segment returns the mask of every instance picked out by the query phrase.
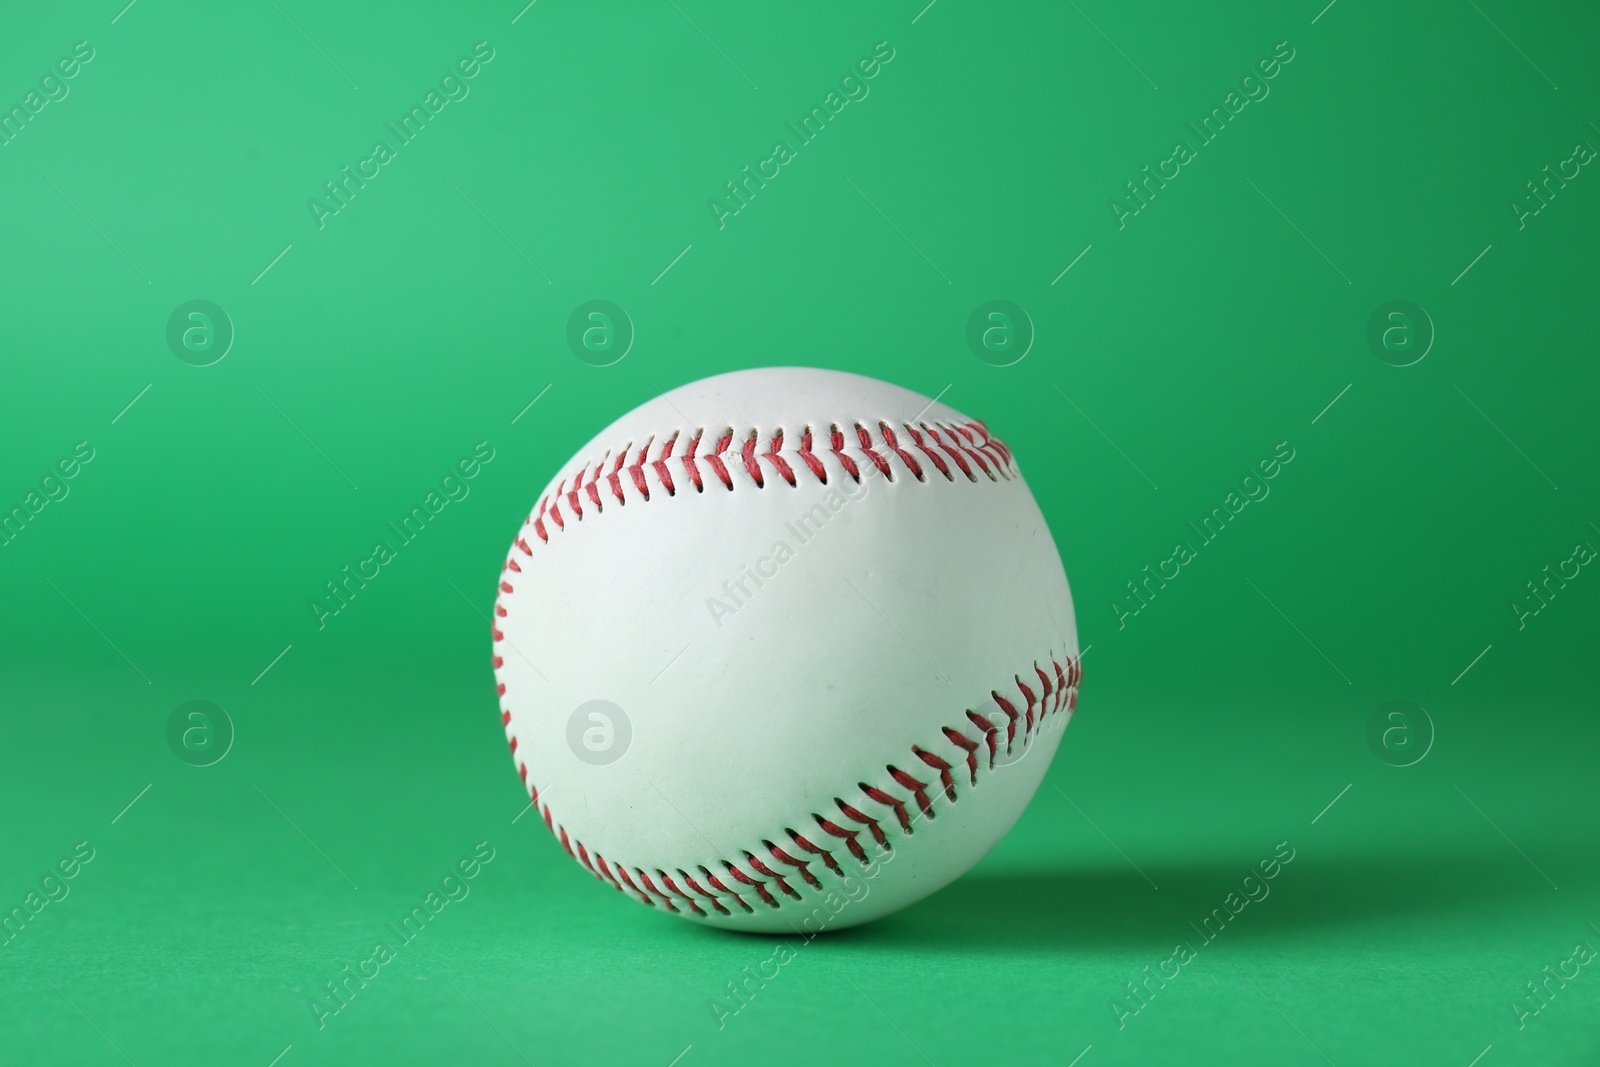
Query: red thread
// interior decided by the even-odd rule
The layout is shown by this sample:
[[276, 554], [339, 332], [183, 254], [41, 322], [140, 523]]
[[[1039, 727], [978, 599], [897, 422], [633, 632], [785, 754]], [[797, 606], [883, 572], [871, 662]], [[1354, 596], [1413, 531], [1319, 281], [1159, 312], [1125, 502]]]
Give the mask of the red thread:
[[[542, 542], [548, 542], [549, 538], [543, 522], [543, 516], [546, 510], [548, 502], [548, 496], [539, 503], [532, 525], [537, 535]], [[524, 553], [531, 556], [531, 550], [523, 539], [519, 538], [515, 543]]]
[[666, 489], [669, 495], [675, 495], [675, 487], [673, 483], [668, 465], [678, 435], [675, 431], [665, 444], [658, 459], [653, 462], [652, 466], [658, 478]]
[[800, 457], [812, 473], [823, 485], [827, 485], [827, 473], [825, 467], [812, 451], [813, 443], [813, 435], [810, 427], [807, 427], [801, 437]]
[[1032, 732], [1034, 722], [1034, 711], [1037, 703], [1033, 691], [1021, 681], [1020, 677], [1013, 678], [1026, 700], [1025, 719], [1025, 735]]
[[628, 452], [625, 446], [617, 456], [611, 472], [606, 476], [614, 497], [618, 502], [625, 505], [626, 501], [621, 488], [620, 473]]
[[747, 913], [753, 913], [753, 908], [737, 893], [731, 890], [712, 872], [704, 865], [699, 865], [698, 869], [706, 878], [707, 882], [722, 893], [732, 896]]
[[893, 481], [892, 470], [886, 459], [872, 447], [872, 440], [870, 434], [862, 424], [857, 421], [855, 428], [861, 450], [871, 459], [886, 479]]
[[796, 900], [801, 899], [799, 893], [792, 888], [782, 876], [765, 864], [759, 858], [749, 851], [745, 851], [745, 856], [750, 865], [759, 872], [765, 874], [774, 880], [782, 892]]
[[703, 430], [697, 432], [690, 442], [686, 453], [683, 459], [685, 469], [698, 492], [703, 492], [704, 486], [695, 461], [695, 455], [703, 434]]
[[887, 805], [893, 809], [903, 832], [909, 837], [913, 832], [904, 802], [885, 792], [862, 781], [859, 786], [868, 797], [877, 802]]
[[691, 888], [707, 899], [718, 912], [724, 915], [732, 914], [719, 902], [715, 895], [702, 888], [687, 871], [679, 868], [678, 873]]
[[999, 729], [997, 724], [969, 709], [966, 714], [969, 721], [983, 731], [989, 755], [989, 768], [993, 769], [997, 751], [996, 735]]
[[658, 869], [656, 873], [661, 880], [671, 892], [681, 898], [697, 916], [706, 917], [706, 913], [698, 905], [690, 895], [679, 889], [668, 874], [664, 871]]
[[649, 488], [644, 476], [644, 460], [651, 442], [647, 440], [640, 448], [634, 463], [627, 467], [631, 479], [634, 486], [648, 502], [650, 494]]
[[626, 885], [636, 893], [643, 895], [643, 893], [629, 876], [626, 868], [620, 864], [616, 864], [616, 871], [618, 875]]
[[948, 454], [969, 481], [976, 481], [976, 477], [963, 455], [957, 450], [946, 444], [937, 427], [932, 427], [924, 423], [922, 427], [928, 434], [931, 440]]
[[755, 482], [758, 488], [764, 488], [764, 478], [756, 459], [757, 436], [753, 429], [740, 452], [745, 468]]
[[867, 858], [865, 852], [856, 839], [859, 832], [846, 829], [818, 814], [813, 814], [813, 818], [824, 831], [843, 840], [847, 848], [863, 866], [867, 865]]
[[946, 431], [956, 443], [957, 447], [962, 449], [975, 460], [983, 471], [991, 480], [995, 480], [995, 474], [990, 468], [982, 453], [972, 447], [970, 430], [964, 427], [947, 428]]
[[888, 849], [892, 848], [887, 838], [880, 827], [878, 820], [871, 818], [856, 808], [848, 804], [841, 798], [836, 797], [834, 801], [844, 815], [857, 821], [869, 824], [869, 829], [875, 841], [881, 848]]
[[831, 852], [818, 847], [792, 829], [785, 829], [791, 838], [800, 848], [821, 856], [827, 868], [836, 874], [842, 874], [842, 870], [832, 856]]
[[885, 422], [879, 422], [880, 430], [886, 443], [901, 459], [920, 482], [925, 480], [922, 470], [914, 456], [898, 444], [893, 429]]
[[764, 883], [747, 875], [731, 862], [724, 860], [724, 866], [727, 870], [736, 880], [751, 886], [763, 902], [774, 908], [780, 907], [777, 901], [767, 890]]
[[733, 488], [733, 481], [722, 458], [731, 444], [733, 437], [733, 432], [730, 427], [718, 441], [715, 452], [706, 458], [719, 479], [730, 492]]
[[620, 891], [624, 888], [609, 868], [604, 859], [597, 851], [594, 855], [597, 864], [603, 877], [608, 880]]
[[580, 469], [574, 481], [571, 489], [567, 494], [569, 508], [573, 511], [574, 515], [581, 521], [583, 516], [581, 504], [579, 500], [579, 493], [581, 489], [584, 469]]
[[775, 433], [770, 442], [768, 452], [764, 453], [763, 457], [773, 464], [780, 476], [791, 486], [795, 486], [797, 482], [793, 469], [780, 455], [783, 443], [783, 431], [779, 429]]
[[924, 763], [938, 772], [947, 797], [953, 802], [957, 799], [952, 775], [950, 773], [950, 764], [941, 758], [918, 747], [914, 744], [911, 751]]
[[927, 783], [922, 782], [891, 765], [886, 768], [894, 779], [903, 787], [912, 791], [920, 809], [930, 819], [934, 818], [934, 813], [929, 799], [925, 791]]
[[831, 451], [852, 479], [859, 483], [861, 479], [859, 469], [853, 459], [843, 452], [844, 434], [837, 424], [833, 424], [830, 433], [830, 439]]
[[992, 691], [991, 695], [1001, 709], [1008, 717], [1009, 721], [1007, 731], [1007, 752], [1010, 753], [1015, 734], [1018, 716], [1018, 712], [1013, 704], [996, 691]]
[[942, 731], [946, 738], [954, 744], [966, 751], [966, 760], [970, 776], [970, 784], [975, 786], [977, 782], [978, 763], [976, 753], [979, 746], [978, 742], [973, 741], [951, 727], [943, 727]]
[[949, 481], [954, 480], [948, 466], [938, 454], [924, 443], [921, 432], [908, 424], [904, 424], [915, 446], [926, 454], [937, 470]]
[[809, 870], [809, 864], [794, 858], [770, 840], [763, 840], [763, 846], [776, 858], [799, 869], [806, 882], [814, 888], [821, 889], [821, 884]]

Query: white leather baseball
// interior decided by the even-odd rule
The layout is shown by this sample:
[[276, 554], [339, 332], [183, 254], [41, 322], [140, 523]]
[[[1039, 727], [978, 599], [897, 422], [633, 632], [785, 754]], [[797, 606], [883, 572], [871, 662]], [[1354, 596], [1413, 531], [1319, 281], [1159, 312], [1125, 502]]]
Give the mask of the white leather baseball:
[[508, 555], [497, 600], [493, 652], [507, 739], [533, 805], [562, 846], [599, 879], [646, 904], [709, 924], [751, 931], [806, 932], [850, 926], [887, 914], [934, 892], [967, 871], [1010, 829], [1042, 779], [1075, 706], [1080, 669], [1070, 589], [1049, 530], [1007, 448], [980, 423], [903, 388], [855, 375], [800, 367], [726, 373], [678, 388], [627, 413], [585, 445], [544, 491]]

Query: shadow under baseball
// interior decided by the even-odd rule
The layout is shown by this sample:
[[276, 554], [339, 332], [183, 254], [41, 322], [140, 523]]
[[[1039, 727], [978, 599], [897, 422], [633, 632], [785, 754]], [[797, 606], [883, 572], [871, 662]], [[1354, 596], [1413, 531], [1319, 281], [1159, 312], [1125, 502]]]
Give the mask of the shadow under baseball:
[[[1125, 950], [1170, 951], [1176, 942], [1203, 943], [1198, 929], [1232, 891], [1244, 896], [1241, 883], [1250, 870], [1241, 865], [1196, 863], [1110, 867], [1081, 870], [1037, 870], [970, 874], [914, 906], [870, 924], [833, 933], [829, 937], [886, 947], [964, 948], [974, 952]], [[1268, 883], [1269, 895], [1247, 904], [1225, 924], [1214, 920], [1218, 941], [1268, 941], [1346, 928], [1455, 921], [1463, 912], [1492, 911], [1513, 906], [1550, 907], [1557, 890], [1513, 850], [1480, 851], [1413, 853], [1345, 858], [1314, 858], [1303, 853]], [[1568, 854], [1547, 868], [1565, 897], [1600, 892], [1600, 858]]]

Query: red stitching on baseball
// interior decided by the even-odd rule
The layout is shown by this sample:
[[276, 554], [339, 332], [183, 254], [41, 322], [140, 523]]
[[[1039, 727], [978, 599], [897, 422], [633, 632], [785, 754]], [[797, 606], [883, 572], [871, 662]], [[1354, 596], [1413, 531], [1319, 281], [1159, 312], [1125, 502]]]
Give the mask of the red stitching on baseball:
[[686, 471], [695, 487], [697, 492], [704, 492], [704, 487], [696, 462], [696, 452], [703, 435], [703, 430], [697, 430], [690, 442], [683, 460]]
[[953, 802], [957, 800], [953, 777], [950, 773], [950, 764], [941, 758], [918, 747], [914, 744], [911, 751], [925, 764], [938, 772], [946, 796]]
[[920, 809], [925, 816], [931, 820], [935, 817], [930, 801], [925, 791], [927, 783], [922, 782], [892, 765], [888, 765], [887, 769], [893, 778], [903, 787], [912, 791]]
[[868, 860], [865, 852], [856, 839], [860, 832], [846, 829], [819, 814], [813, 813], [812, 817], [825, 832], [843, 840], [847, 848], [863, 866], [868, 866]]
[[887, 460], [877, 451], [873, 449], [871, 436], [867, 430], [861, 423], [857, 421], [855, 428], [861, 450], [871, 459], [887, 480], [893, 481], [893, 471]]
[[975, 786], [977, 782], [978, 761], [976, 754], [979, 747], [979, 743], [968, 738], [952, 727], [943, 727], [942, 731], [948, 740], [966, 751], [966, 762], [969, 770], [970, 784]]
[[930, 426], [925, 423], [921, 426], [936, 445], [945, 451], [970, 481], [976, 482], [976, 476], [961, 453], [946, 443], [940, 433], [937, 424]]
[[629, 875], [627, 870], [623, 865], [619, 864], [615, 866], [618, 875], [627, 886], [635, 892], [644, 895], [638, 887], [633, 881]]
[[808, 468], [821, 484], [827, 485], [827, 473], [826, 468], [813, 452], [813, 435], [811, 427], [807, 426], [802, 434], [799, 455]]
[[842, 870], [832, 856], [831, 852], [818, 847], [791, 828], [787, 828], [786, 832], [797, 845], [803, 849], [821, 856], [825, 865], [835, 874], [842, 875]]
[[913, 455], [898, 444], [894, 431], [886, 422], [880, 422], [879, 427], [885, 441], [892, 451], [896, 453], [920, 482], [926, 480], [921, 467]]
[[916, 447], [925, 453], [938, 471], [949, 481], [955, 480], [948, 466], [940, 456], [924, 442], [921, 431], [909, 424], [903, 424]]
[[730, 861], [723, 861], [724, 866], [735, 879], [751, 886], [756, 892], [763, 902], [773, 908], [779, 908], [779, 903], [767, 890], [764, 883], [747, 875]]
[[799, 869], [804, 880], [814, 888], [821, 889], [821, 884], [809, 870], [809, 864], [794, 858], [770, 840], [763, 840], [763, 846], [776, 858]]
[[614, 497], [621, 504], [626, 505], [626, 499], [622, 491], [619, 473], [626, 459], [627, 450], [625, 446], [617, 456], [611, 472], [606, 476]]
[[671, 877], [665, 871], [658, 868], [656, 873], [669, 890], [683, 900], [697, 916], [706, 917], [706, 913], [701, 909], [691, 896], [676, 886]]
[[844, 441], [844, 434], [836, 423], [830, 428], [830, 450], [841, 465], [857, 484], [861, 481], [859, 469], [854, 460], [843, 451]]
[[791, 486], [797, 486], [796, 477], [792, 468], [780, 455], [783, 443], [783, 429], [778, 429], [771, 438], [768, 451], [762, 455], [773, 464], [780, 476]]
[[1022, 682], [1020, 677], [1014, 677], [1014, 681], [1026, 699], [1025, 720], [1025, 736], [1032, 732], [1034, 724], [1034, 712], [1037, 705], [1037, 701], [1032, 689]]
[[722, 456], [732, 444], [733, 432], [731, 426], [718, 440], [715, 451], [707, 458], [720, 481], [731, 491], [733, 487], [733, 482]]
[[744, 854], [748, 863], [759, 872], [765, 874], [774, 880], [782, 892], [794, 899], [798, 900], [802, 899], [799, 893], [793, 889], [783, 877], [767, 865], [751, 852], [747, 850]]
[[568, 505], [577, 519], [581, 521], [583, 517], [582, 507], [578, 497], [581, 489], [584, 470], [580, 469], [573, 483], [572, 487], [567, 493]]
[[[689, 892], [679, 888], [670, 875], [658, 868], [657, 875], [669, 891], [658, 889], [645, 870], [607, 861], [598, 851], [591, 856], [583, 843], [570, 838], [565, 828], [555, 823], [547, 804], [541, 808], [546, 826], [558, 838], [563, 848], [595, 876], [646, 904], [679, 913], [678, 901], [702, 918], [708, 916]], [[1043, 700], [1016, 674], [1012, 680], [1030, 709], [1037, 709], [1040, 715], [1029, 724], [1042, 726], [1045, 717], [1065, 705], [1070, 715], [1076, 699], [1076, 680], [1081, 678], [1081, 661], [1070, 656], [1064, 669], [1058, 659], [1048, 661], [1058, 677], [1053, 687], [1046, 672], [1036, 661], [1032, 666], [1042, 688]], [[769, 883], [794, 901], [805, 899], [781, 872], [747, 849], [741, 853], [749, 871], [729, 859], [719, 861], [733, 883], [744, 887], [772, 909], [782, 905], [769, 889]], [[967, 708], [965, 717], [985, 735], [983, 743], [952, 727], [941, 727], [942, 737], [964, 754], [970, 786], [978, 784], [978, 748], [987, 742], [991, 770], [996, 756], [998, 725]], [[684, 882], [723, 916], [733, 915], [718, 898], [731, 898], [747, 914], [755, 913], [749, 902], [705, 864], [697, 867], [711, 891], [680, 867], [677, 872]], [[862, 833], [820, 813], [811, 813], [812, 820], [829, 838], [836, 839], [864, 867], [871, 863], [859, 839]], [[951, 804], [960, 801], [950, 761], [914, 743], [910, 748], [916, 759], [938, 773], [942, 791]], [[905, 801], [885, 789], [862, 782], [857, 784], [866, 797], [893, 810], [901, 834], [912, 837], [914, 828]], [[910, 792], [922, 814], [930, 819], [936, 817], [926, 783], [891, 764], [884, 768], [898, 786]], [[881, 851], [894, 847], [880, 821], [838, 796], [833, 803], [845, 818], [864, 825]], [[775, 860], [798, 870], [808, 887], [823, 889], [807, 862], [765, 838], [760, 844]], [[789, 828], [785, 832], [799, 849], [821, 858], [829, 870], [842, 877], [843, 872], [831, 852]], [[1008, 715], [1013, 729], [1019, 716], [1014, 703], [996, 690], [990, 695]], [[527, 766], [518, 764], [532, 803], [539, 807], [538, 790], [527, 782]], [[502, 723], [509, 730], [512, 718], [510, 709], [502, 709]], [[508, 738], [515, 753], [517, 738]]]
[[707, 882], [724, 894], [731, 895], [738, 904], [748, 913], [753, 913], [754, 909], [745, 901], [741, 895], [727, 887], [715, 874], [702, 864], [698, 866], [698, 870], [705, 876]]
[[946, 427], [946, 431], [956, 442], [957, 446], [967, 452], [978, 464], [983, 471], [991, 480], [995, 480], [995, 474], [990, 469], [981, 451], [973, 447], [971, 431], [966, 427]]
[[652, 468], [670, 496], [675, 495], [675, 487], [667, 464], [679, 435], [675, 431], [665, 444], [658, 459], [651, 464]]
[[757, 435], [755, 430], [751, 430], [741, 450], [741, 457], [746, 470], [759, 488], [764, 488], [764, 478], [756, 459], [755, 452], [757, 445]]
[[967, 720], [983, 732], [988, 752], [988, 768], [992, 770], [997, 753], [997, 746], [996, 735], [999, 729], [997, 724], [969, 709], [966, 713]]
[[1008, 717], [1009, 721], [1007, 729], [1007, 752], [1010, 753], [1014, 739], [1019, 714], [1013, 704], [1008, 700], [1000, 695], [998, 691], [993, 691], [991, 695], [1001, 709]]
[[688, 872], [680, 868], [677, 872], [691, 888], [707, 899], [720, 914], [727, 916], [732, 914], [720, 902], [715, 895], [710, 893], [698, 884]]
[[560, 529], [565, 530], [565, 522], [560, 513], [560, 499], [565, 483], [565, 478], [558, 485], [553, 495], [557, 499], [549, 506], [548, 515]]
[[862, 782], [857, 784], [867, 796], [873, 800], [891, 807], [894, 811], [903, 833], [911, 837], [913, 833], [912, 826], [907, 813], [904, 802], [877, 788]]
[[846, 816], [860, 822], [868, 824], [871, 833], [878, 846], [886, 850], [893, 848], [880, 826], [878, 821], [866, 815], [858, 809], [848, 804], [841, 798], [835, 797], [835, 804]]
[[[901, 444], [898, 431], [885, 420], [878, 421], [876, 435], [861, 421], [852, 422], [853, 442], [838, 422], [830, 425], [828, 450], [852, 479], [861, 481], [860, 464], [846, 449], [854, 450], [890, 481], [896, 480], [892, 457], [919, 481], [928, 481], [917, 450], [949, 481], [955, 480], [945, 455], [972, 481], [977, 481], [974, 465], [992, 480], [1012, 477], [1015, 471], [1009, 450], [977, 420], [958, 425], [900, 423], [912, 445]], [[654, 436], [636, 448], [632, 443], [579, 466], [575, 472], [557, 482], [554, 492], [546, 495], [528, 521], [541, 541], [549, 542], [547, 519], [562, 531], [569, 526], [561, 504], [576, 522], [584, 519], [584, 495], [598, 513], [603, 513], [602, 479], [617, 503], [626, 505], [629, 487], [647, 502], [651, 498], [652, 479], [671, 496], [677, 494], [671, 464], [681, 431], [673, 430], [651, 456]], [[768, 487], [760, 461], [765, 459], [786, 483], [797, 487], [799, 470], [791, 456], [820, 484], [828, 484], [827, 469], [816, 453], [813, 429], [808, 425], [801, 431], [799, 447], [785, 451], [786, 431], [781, 427], [774, 429], [763, 452], [756, 427], [744, 432], [739, 450], [732, 452], [736, 431], [729, 426], [708, 455], [699, 451], [706, 430], [697, 428], [680, 458], [687, 478], [703, 493], [705, 485], [699, 464], [707, 463], [726, 489], [735, 488], [727, 460], [736, 457], [757, 488]]]

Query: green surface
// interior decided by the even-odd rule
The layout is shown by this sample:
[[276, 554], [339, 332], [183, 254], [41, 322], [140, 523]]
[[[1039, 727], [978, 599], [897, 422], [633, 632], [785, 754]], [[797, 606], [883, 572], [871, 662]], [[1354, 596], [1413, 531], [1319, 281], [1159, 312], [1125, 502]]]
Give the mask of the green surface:
[[[55, 893], [0, 949], [0, 1063], [524, 1063], [1027, 1063], [1579, 1064], [1600, 1058], [1600, 972], [1573, 959], [1600, 941], [1595, 702], [1600, 585], [1573, 546], [1598, 544], [1594, 353], [1600, 180], [1583, 160], [1600, 140], [1593, 8], [1509, 3], [1153, 5], [830, 4], [782, 10], [706, 3], [417, 5], [108, 3], [18, 7], [0, 41], [0, 103], [18, 105], [80, 40], [94, 52], [0, 150], [6, 218], [0, 346], [0, 508], [38, 507], [0, 546], [4, 744], [0, 748], [0, 915]], [[547, 477], [606, 422], [660, 391], [717, 371], [781, 363], [847, 368], [923, 391], [987, 421], [1013, 448], [1051, 524], [1077, 596], [1086, 675], [1080, 711], [1045, 785], [1014, 831], [970, 875], [923, 904], [866, 928], [795, 945], [701, 929], [628, 902], [570, 862], [525, 805], [499, 726], [486, 622], [504, 549]], [[321, 627], [309, 603], [482, 441], [495, 457], [357, 597]], [[707, 204], [883, 42], [894, 58], [723, 227]], [[334, 215], [307, 207], [481, 41], [494, 57]], [[320, 1029], [309, 999], [363, 960], [482, 841], [495, 858]], [[168, 318], [192, 299], [221, 306], [237, 334], [221, 362], [195, 367], [168, 348]], [[237, 733], [220, 762], [192, 767], [168, 746], [168, 719], [193, 699], [222, 706]], [[625, 308], [637, 338], [614, 366], [568, 351], [567, 316], [592, 298]], [[1020, 363], [968, 350], [968, 315], [997, 298], [1024, 308], [1037, 337]], [[1385, 360], [1368, 343], [1368, 317], [1394, 299], [1425, 308], [1438, 337], [1410, 367], [1403, 320]], [[1295, 856], [1213, 941], [1196, 930], [1283, 841]], [[1147, 165], [1178, 171], [1136, 215], [1109, 204]], [[1510, 206], [1547, 165], [1570, 175], [1536, 214]], [[1262, 487], [1220, 535], [1205, 544], [1188, 524]], [[1148, 567], [1179, 572], [1134, 615], [1125, 588]], [[1238, 90], [1241, 111], [1210, 144], [1189, 129]], [[1285, 441], [1295, 457], [1267, 484], [1244, 480]], [[1391, 700], [1427, 709], [1409, 720], [1370, 721]], [[1246, 74], [1291, 49], [1266, 83]]]

